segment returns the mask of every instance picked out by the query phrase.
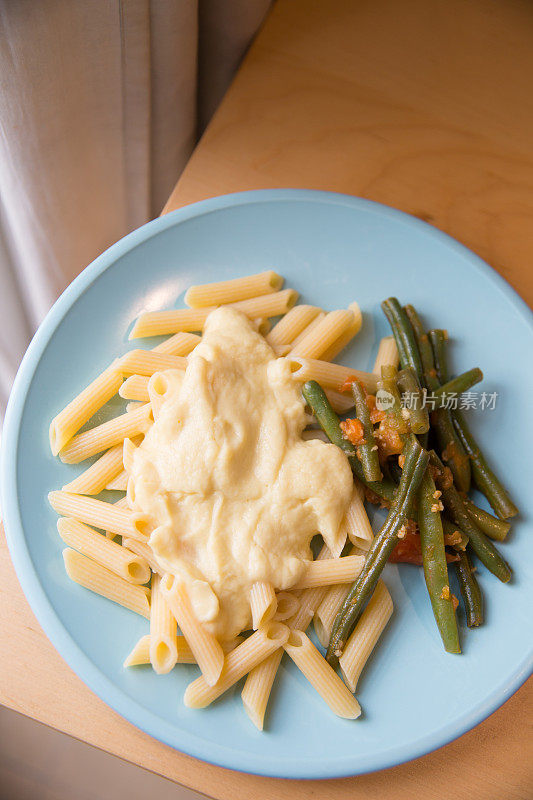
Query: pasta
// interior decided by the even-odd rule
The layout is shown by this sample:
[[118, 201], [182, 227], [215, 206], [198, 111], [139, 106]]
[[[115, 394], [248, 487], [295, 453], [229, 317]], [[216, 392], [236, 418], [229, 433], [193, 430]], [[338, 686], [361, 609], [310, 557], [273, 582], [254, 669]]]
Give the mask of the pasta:
[[150, 376], [159, 371], [172, 369], [185, 370], [187, 365], [187, 359], [179, 356], [169, 355], [165, 353], [150, 351], [139, 349], [133, 349], [119, 360], [119, 368], [125, 374], [129, 373], [139, 375]]
[[257, 274], [215, 283], [193, 286], [189, 288], [185, 294], [185, 304], [192, 308], [199, 308], [210, 307], [250, 299], [277, 291], [282, 287], [284, 278], [271, 270]]
[[262, 582], [256, 582], [251, 586], [250, 599], [250, 603], [252, 614], [252, 628], [256, 630], [270, 620], [276, 612], [277, 604], [277, 599], [274, 589], [270, 583]]
[[320, 360], [296, 357], [291, 354], [290, 358], [293, 377], [300, 381], [315, 380], [325, 388], [339, 390], [346, 382], [356, 380], [360, 381], [368, 393], [375, 393], [377, 385], [377, 377], [372, 373], [368, 373]]
[[92, 559], [132, 584], [145, 584], [150, 578], [150, 568], [148, 563], [143, 557], [112, 541], [88, 526], [74, 519], [63, 517], [58, 520], [57, 526], [59, 534], [65, 543], [82, 554]]
[[317, 307], [309, 305], [297, 305], [287, 312], [265, 337], [267, 341], [271, 346], [284, 345], [290, 345], [308, 326], [311, 322], [319, 316], [324, 315], [321, 309]]
[[305, 328], [301, 332], [298, 336], [296, 336], [290, 346], [291, 350], [298, 346], [302, 340], [304, 340], [321, 322], [325, 317], [327, 313], [322, 310], [320, 310], [313, 320], [311, 320]]
[[117, 504], [109, 504], [88, 496], [75, 494], [58, 490], [49, 493], [48, 498], [50, 504], [57, 513], [119, 535], [134, 538], [147, 539], [146, 521], [143, 516], [117, 507]]
[[379, 378], [381, 377], [381, 366], [391, 365], [397, 367], [399, 364], [399, 355], [397, 346], [393, 336], [389, 336], [381, 339], [379, 345], [378, 351], [373, 369], [374, 374]]
[[177, 626], [176, 621], [160, 588], [161, 577], [154, 573], [151, 583], [150, 632], [150, 647], [149, 651], [150, 661], [154, 670], [159, 674], [169, 673], [178, 660], [177, 637], [176, 632]]
[[201, 339], [199, 335], [188, 332], [178, 332], [152, 348], [152, 352], [184, 357], [190, 354], [196, 345], [200, 343]]
[[145, 402], [149, 401], [148, 387], [149, 377], [142, 375], [130, 375], [124, 382], [119, 389], [119, 394], [123, 399], [135, 401], [141, 401]]
[[318, 639], [321, 645], [326, 647], [328, 643], [335, 618], [350, 589], [350, 584], [337, 584], [329, 587], [316, 611], [314, 618], [314, 628]]
[[295, 615], [299, 607], [299, 601], [295, 594], [283, 591], [277, 593], [276, 597], [277, 603], [277, 607], [273, 619], [277, 621], [284, 621]]
[[358, 304], [356, 302], [352, 302], [349, 307], [353, 314], [353, 320], [351, 325], [321, 354], [320, 358], [327, 361], [332, 360], [342, 351], [357, 334], [360, 330], [362, 326], [362, 314]]
[[[125, 509], [129, 511], [129, 507], [128, 505], [127, 498], [123, 497], [117, 501], [113, 504], [115, 508], [120, 509]], [[105, 533], [107, 538], [114, 539], [118, 535], [111, 531], [107, 530]], [[145, 542], [148, 538], [148, 536], [144, 537], [143, 538]]]
[[354, 322], [354, 316], [352, 311], [348, 310], [338, 310], [326, 314], [311, 330], [307, 330], [305, 334], [301, 339], [292, 349], [291, 352], [294, 356], [317, 359], [322, 357], [323, 353], [337, 341], [339, 337], [352, 329]]
[[195, 615], [184, 584], [167, 572], [163, 577], [161, 585], [162, 590], [183, 634], [186, 638], [192, 650], [207, 685], [212, 686], [216, 683], [220, 675], [224, 661], [224, 655], [220, 644], [198, 621]]
[[63, 486], [63, 490], [79, 494], [97, 495], [106, 487], [108, 483], [112, 482], [122, 470], [122, 446], [119, 444], [111, 448], [102, 455], [98, 460], [71, 482]]
[[284, 653], [283, 649], [279, 648], [249, 672], [241, 694], [244, 708], [249, 717], [258, 730], [263, 730], [265, 714], [273, 684]]
[[168, 392], [172, 390], [182, 379], [183, 374], [176, 370], [165, 370], [167, 371], [154, 373], [149, 380], [148, 385], [148, 393], [154, 419], [158, 417], [160, 408]]
[[[119, 491], [126, 491], [127, 485], [127, 473], [122, 469], [115, 478], [114, 478], [104, 487], [106, 490]], [[121, 452], [122, 454], [122, 447]]]
[[372, 651], [392, 614], [393, 606], [392, 600], [386, 586], [383, 581], [379, 579], [373, 594], [355, 628], [348, 640], [339, 661], [342, 674], [350, 690], [354, 693], [360, 675]]
[[344, 523], [348, 537], [353, 544], [357, 544], [357, 539], [364, 540], [371, 543], [374, 537], [373, 532], [364, 504], [364, 490], [362, 485], [358, 481], [354, 486], [351, 502], [346, 511]]
[[315, 689], [319, 693], [335, 714], [341, 717], [352, 719], [357, 718], [361, 712], [359, 704], [337, 674], [314, 646], [305, 633], [299, 630], [292, 630], [288, 639], [283, 646], [285, 650]]
[[[124, 661], [123, 666], [128, 667], [150, 664], [150, 634], [146, 634], [140, 638]], [[176, 664], [196, 664], [195, 658], [184, 636], [179, 633], [176, 637], [177, 660]], [[237, 637], [229, 642], [223, 642], [221, 646], [225, 654], [229, 652], [237, 646], [243, 641], [242, 637]]]
[[124, 580], [106, 568], [75, 550], [68, 548], [64, 548], [63, 555], [66, 571], [70, 579], [84, 587], [133, 611], [149, 619], [150, 613], [150, 590], [144, 586], [135, 585]]
[[59, 454], [61, 459], [65, 463], [77, 463], [110, 448], [128, 438], [146, 432], [152, 422], [150, 405], [146, 404], [133, 411], [123, 414], [85, 432], [73, 437], [69, 443]]
[[326, 389], [325, 392], [330, 403], [335, 411], [340, 414], [344, 414], [354, 407], [354, 403], [353, 397], [349, 394], [344, 394], [330, 389]]
[[310, 562], [304, 575], [299, 584], [299, 588], [311, 588], [325, 586], [329, 586], [333, 584], [353, 582], [360, 572], [364, 564], [365, 559], [361, 556], [352, 555], [341, 558], [336, 558], [320, 560]]
[[52, 421], [49, 432], [51, 451], [54, 456], [60, 452], [82, 426], [110, 399], [115, 395], [122, 382], [122, 376], [117, 367], [117, 362], [115, 362], [99, 376], [61, 411]]
[[[207, 308], [164, 311], [160, 312], [147, 312], [141, 315], [135, 324], [129, 336], [130, 339], [174, 333], [178, 331], [197, 331], [202, 330], [206, 320], [213, 307]], [[251, 319], [276, 316], [284, 314], [295, 305], [299, 293], [291, 289], [281, 291], [242, 301], [232, 304], [234, 308], [240, 310]]]
[[203, 675], [191, 683], [185, 691], [184, 702], [188, 707], [201, 708], [210, 704], [256, 666], [267, 658], [275, 651], [282, 647], [289, 637], [289, 629], [280, 622], [269, 622], [265, 627], [261, 628], [232, 651], [225, 657], [223, 669], [218, 680], [214, 685], [210, 685]]
[[165, 570], [157, 561], [149, 544], [145, 542], [130, 538], [123, 538], [123, 546], [145, 559], [149, 565], [152, 572], [159, 574], [161, 576], [165, 575]]

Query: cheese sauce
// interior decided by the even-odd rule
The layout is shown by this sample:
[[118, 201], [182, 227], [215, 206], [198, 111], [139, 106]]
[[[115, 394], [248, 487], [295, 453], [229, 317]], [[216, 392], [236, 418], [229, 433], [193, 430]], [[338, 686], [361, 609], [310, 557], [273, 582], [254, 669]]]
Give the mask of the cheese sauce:
[[225, 641], [250, 626], [249, 591], [254, 581], [268, 581], [278, 590], [291, 588], [300, 579], [311, 556], [309, 543], [318, 532], [333, 549], [338, 545], [340, 524], [350, 499], [353, 483], [351, 471], [344, 454], [336, 447], [318, 440], [303, 441], [301, 434], [307, 422], [300, 387], [292, 377], [288, 361], [277, 356], [243, 313], [223, 306], [209, 315], [201, 342], [189, 356], [187, 369], [180, 381], [173, 380], [154, 423], [133, 456], [129, 487], [130, 505], [148, 515], [154, 528], [149, 541], [157, 559], [171, 572], [185, 579], [196, 615], [216, 637]]

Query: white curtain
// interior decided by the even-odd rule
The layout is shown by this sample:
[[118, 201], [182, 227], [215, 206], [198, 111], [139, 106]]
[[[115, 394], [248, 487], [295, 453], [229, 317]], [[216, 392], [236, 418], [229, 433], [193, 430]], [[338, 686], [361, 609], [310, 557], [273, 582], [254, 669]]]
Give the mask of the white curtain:
[[251, 40], [268, 10], [271, 0], [0, 0], [0, 419], [16, 369], [33, 332], [59, 294], [89, 262], [116, 240], [158, 214], [185, 164], [200, 133], [214, 111]]

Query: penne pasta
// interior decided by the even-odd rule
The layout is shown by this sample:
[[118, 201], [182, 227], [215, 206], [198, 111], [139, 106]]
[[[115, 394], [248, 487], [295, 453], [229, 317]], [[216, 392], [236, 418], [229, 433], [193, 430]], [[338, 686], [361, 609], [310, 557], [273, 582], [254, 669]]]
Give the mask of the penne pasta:
[[224, 656], [221, 646], [214, 636], [205, 629], [198, 620], [193, 610], [185, 585], [171, 574], [167, 573], [163, 576], [161, 587], [170, 608], [182, 632], [186, 638], [192, 650], [207, 685], [211, 686], [216, 683], [220, 675], [224, 661]]
[[63, 552], [65, 567], [69, 578], [80, 585], [137, 613], [148, 618], [150, 614], [150, 591], [147, 587], [131, 584], [101, 565], [73, 549], [65, 548]]
[[294, 616], [298, 609], [300, 604], [298, 598], [293, 593], [283, 591], [277, 593], [276, 597], [277, 603], [277, 607], [273, 619], [277, 621], [284, 621]]
[[62, 487], [64, 491], [67, 491], [79, 494], [96, 495], [100, 493], [111, 482], [115, 479], [122, 469], [122, 446], [118, 444], [106, 451], [98, 460], [82, 473], [69, 483]]
[[397, 367], [399, 364], [399, 355], [397, 346], [393, 336], [387, 336], [380, 340], [378, 351], [373, 369], [374, 374], [379, 378], [381, 378], [381, 366], [391, 365]]
[[293, 341], [290, 346], [291, 350], [299, 345], [301, 341], [305, 339], [321, 322], [325, 318], [326, 314], [323, 310], [320, 310], [313, 320], [309, 322], [307, 326], [303, 329], [299, 335], [295, 337]]
[[150, 647], [149, 651], [150, 661], [155, 672], [159, 674], [165, 674], [171, 671], [178, 659], [177, 636], [177, 624], [160, 586], [161, 578], [158, 574], [154, 573], [152, 577], [151, 586], [150, 627]]
[[132, 440], [128, 438], [125, 438], [123, 444], [122, 450], [123, 466], [124, 469], [128, 474], [131, 470], [134, 456], [136, 448], [136, 446]]
[[134, 349], [129, 352], [119, 360], [119, 367], [123, 374], [131, 374], [147, 376], [152, 376], [155, 372], [159, 372], [165, 370], [185, 370], [187, 366], [187, 358], [171, 355], [164, 353], [138, 349]]
[[310, 683], [325, 701], [335, 714], [343, 718], [354, 719], [360, 715], [361, 711], [359, 704], [338, 675], [314, 646], [305, 633], [299, 630], [292, 630], [288, 639], [283, 646], [285, 650]]
[[327, 647], [331, 634], [332, 627], [338, 612], [346, 597], [350, 589], [350, 584], [344, 583], [330, 586], [317, 609], [313, 620], [315, 632], [320, 643], [323, 647]]
[[130, 375], [124, 382], [119, 389], [119, 396], [126, 400], [147, 402], [149, 401], [148, 386], [149, 377], [142, 375]]
[[252, 624], [253, 630], [256, 630], [270, 620], [276, 612], [277, 604], [277, 599], [274, 589], [270, 583], [264, 582], [255, 582], [252, 586], [250, 592], [250, 604], [252, 615]]
[[351, 394], [345, 394], [326, 388], [325, 393], [332, 407], [336, 413], [341, 414], [341, 415], [346, 413], [354, 407], [354, 401]]
[[[174, 333], [180, 331], [201, 331], [209, 314], [213, 309], [213, 307], [198, 309], [184, 309], [155, 312], [147, 312], [141, 315], [136, 322], [129, 336], [132, 339]], [[241, 311], [252, 320], [257, 318], [283, 315], [295, 305], [299, 293], [292, 289], [287, 289], [281, 291], [246, 300], [231, 304], [235, 308]]]
[[323, 353], [327, 351], [341, 336], [354, 327], [354, 315], [352, 311], [348, 309], [343, 309], [328, 313], [314, 326], [306, 331], [305, 335], [294, 345], [291, 351], [291, 355], [307, 358], [317, 359], [322, 357]]
[[268, 294], [280, 290], [284, 281], [283, 277], [271, 270], [260, 273], [235, 279], [201, 285], [192, 285], [185, 294], [184, 301], [186, 305], [192, 308], [201, 308], [233, 303]]
[[262, 731], [264, 726], [264, 717], [275, 678], [284, 653], [283, 649], [279, 648], [249, 672], [242, 691], [241, 696], [244, 708], [249, 717], [258, 730]]
[[324, 315], [321, 309], [317, 307], [309, 305], [296, 305], [285, 314], [265, 337], [268, 343], [272, 346], [290, 345], [307, 327], [317, 316]]
[[59, 453], [61, 460], [65, 463], [77, 463], [121, 443], [126, 438], [130, 438], [147, 431], [152, 423], [150, 404], [146, 404], [133, 411], [123, 414], [100, 425], [73, 437], [67, 446]]
[[354, 486], [352, 497], [345, 514], [343, 525], [352, 544], [357, 544], [356, 539], [364, 540], [371, 543], [375, 537], [364, 505], [364, 488], [358, 481]]
[[107, 484], [104, 488], [111, 491], [121, 491], [125, 492], [127, 488], [127, 481], [128, 477], [126, 472], [122, 469], [116, 477]]
[[217, 682], [210, 686], [203, 675], [190, 684], [185, 691], [184, 702], [188, 707], [197, 708], [205, 707], [215, 700], [255, 667], [284, 645], [289, 635], [289, 630], [283, 623], [270, 621], [265, 627], [258, 630], [225, 657], [223, 669]]
[[157, 561], [151, 547], [148, 543], [127, 537], [123, 539], [123, 546], [129, 550], [145, 559], [152, 571], [162, 576], [164, 575], [166, 571]]
[[177, 370], [165, 370], [167, 371], [154, 373], [149, 380], [148, 385], [148, 392], [154, 418], [157, 419], [161, 407], [166, 397], [178, 388], [183, 378], [184, 373]]
[[354, 692], [361, 673], [372, 651], [392, 614], [393, 606], [392, 600], [387, 588], [383, 581], [379, 580], [372, 596], [346, 644], [339, 661], [342, 674], [350, 691]]
[[150, 578], [150, 567], [146, 559], [109, 539], [83, 523], [71, 518], [63, 517], [58, 520], [57, 526], [59, 534], [65, 543], [79, 552], [97, 562], [130, 583], [139, 585], [147, 583]]
[[350, 583], [354, 581], [362, 570], [365, 560], [363, 556], [352, 555], [341, 558], [333, 558], [310, 562], [304, 575], [298, 585], [299, 588], [311, 588], [325, 586], [342, 583]]
[[362, 326], [362, 314], [357, 302], [351, 302], [348, 307], [353, 313], [353, 322], [322, 354], [320, 358], [326, 361], [330, 361], [337, 357], [340, 353], [359, 332]]
[[86, 422], [106, 403], [116, 394], [122, 382], [122, 376], [117, 367], [117, 362], [114, 362], [85, 389], [64, 408], [52, 421], [49, 432], [51, 451], [54, 456], [58, 454]]
[[[304, 589], [298, 597], [299, 603], [299, 607], [295, 615], [287, 621], [287, 625], [291, 628], [299, 629], [305, 631], [313, 618], [316, 611], [327, 591], [327, 587], [321, 586], [320, 587], [308, 588]], [[328, 559], [331, 557], [331, 553], [325, 544], [318, 553], [316, 561]]]
[[331, 389], [340, 390], [346, 382], [357, 380], [362, 383], [368, 393], [375, 393], [377, 385], [377, 378], [374, 374], [352, 369], [348, 367], [319, 360], [296, 357], [291, 353], [289, 357], [294, 380], [304, 382], [310, 380], [315, 380], [325, 389]]
[[201, 341], [201, 337], [196, 334], [185, 332], [178, 332], [152, 348], [152, 352], [184, 357], [189, 355], [192, 351]]
[[[115, 508], [119, 509], [123, 509], [130, 510], [128, 505], [127, 498], [123, 497], [117, 501], [113, 504]], [[114, 539], [118, 535], [113, 532], [108, 530], [105, 533], [106, 537], [110, 539]], [[146, 541], [148, 537], [144, 537], [144, 541]]]
[[268, 334], [271, 329], [271, 321], [267, 318], [260, 318], [253, 321], [256, 326], [258, 334], [259, 333], [264, 337]]
[[128, 511], [114, 504], [107, 503], [90, 497], [57, 490], [49, 493], [48, 498], [50, 504], [59, 515], [66, 516], [93, 526], [122, 536], [140, 539], [146, 541], [148, 537], [147, 523], [143, 515]]
[[[150, 635], [146, 634], [138, 640], [134, 647], [123, 663], [123, 667], [127, 667], [150, 664]], [[195, 658], [184, 636], [179, 633], [176, 637], [177, 660], [176, 663], [181, 664], [196, 664]], [[224, 653], [230, 652], [243, 641], [243, 637], [236, 637], [235, 639], [221, 644]]]

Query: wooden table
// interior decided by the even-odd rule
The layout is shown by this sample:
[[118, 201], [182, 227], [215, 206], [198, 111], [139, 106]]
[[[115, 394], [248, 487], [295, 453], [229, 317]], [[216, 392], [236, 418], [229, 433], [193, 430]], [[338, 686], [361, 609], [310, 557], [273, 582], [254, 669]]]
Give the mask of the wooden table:
[[[245, 189], [287, 186], [337, 190], [378, 200], [415, 214], [451, 234], [485, 258], [530, 302], [533, 298], [533, 153], [533, 108], [531, 88], [533, 73], [533, 5], [526, 0], [357, 0], [279, 0], [167, 204], [165, 211], [214, 195]], [[7, 706], [144, 767], [221, 800], [260, 798], [382, 799], [465, 800], [529, 800], [533, 791], [533, 767], [527, 751], [533, 712], [533, 683], [532, 679], [483, 724], [451, 744], [416, 761], [379, 773], [350, 779], [313, 782], [266, 779], [223, 770], [172, 751], [130, 725], [96, 698], [67, 667], [43, 634], [20, 591], [3, 538], [0, 542], [0, 623], [3, 636], [0, 664], [0, 701]]]

